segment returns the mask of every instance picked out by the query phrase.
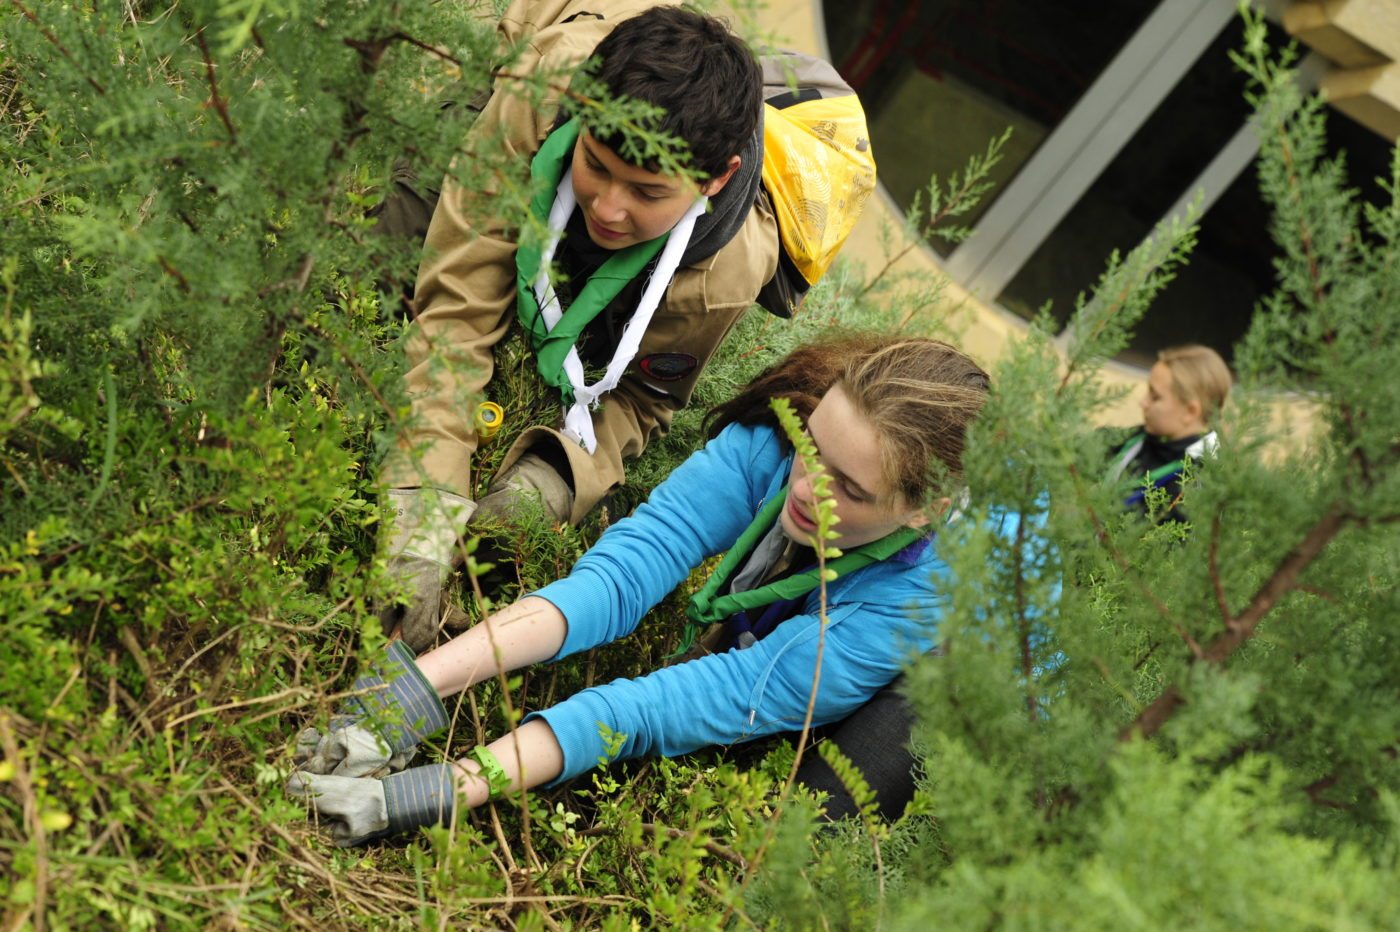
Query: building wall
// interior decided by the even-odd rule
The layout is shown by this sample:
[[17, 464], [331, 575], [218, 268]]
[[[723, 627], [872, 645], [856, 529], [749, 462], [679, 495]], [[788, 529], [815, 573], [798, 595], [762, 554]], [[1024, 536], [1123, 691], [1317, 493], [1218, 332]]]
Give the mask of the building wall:
[[[900, 233], [903, 213], [882, 186], [871, 200], [843, 249], [843, 256], [873, 272], [886, 266], [889, 257], [882, 247], [882, 230], [896, 234], [887, 242], [893, 254], [905, 253], [892, 267], [892, 273], [905, 273], [916, 276], [945, 276], [935, 252], [921, 244], [905, 251], [910, 244]], [[994, 364], [1012, 340], [1023, 337], [1027, 328], [1023, 319], [970, 293], [951, 279], [944, 294], [946, 321], [960, 337], [961, 347], [985, 365]], [[758, 24], [782, 46], [826, 58], [830, 58], [820, 0], [771, 0], [760, 12]], [[1137, 400], [1146, 381], [1144, 372], [1137, 367], [1110, 362], [1104, 369], [1105, 382], [1128, 389], [1131, 393], [1105, 415], [1105, 423], [1128, 424], [1140, 422]]]

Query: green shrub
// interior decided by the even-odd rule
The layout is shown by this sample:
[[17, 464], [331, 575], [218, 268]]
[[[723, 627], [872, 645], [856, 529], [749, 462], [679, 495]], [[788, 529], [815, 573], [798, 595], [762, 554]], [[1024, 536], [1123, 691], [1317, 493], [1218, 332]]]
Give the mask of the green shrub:
[[[1378, 926], [1396, 914], [1396, 588], [1396, 246], [1400, 209], [1358, 205], [1319, 154], [1321, 105], [1298, 102], [1269, 61], [1250, 48], [1266, 139], [1262, 175], [1277, 212], [1281, 283], [1241, 350], [1243, 392], [1299, 383], [1321, 401], [1325, 426], [1316, 448], [1271, 465], [1261, 413], [1246, 400], [1230, 424], [1231, 443], [1188, 503], [1198, 525], [1178, 541], [1120, 516], [1092, 466], [1103, 452], [1084, 426], [1106, 397], [1092, 378], [1188, 248], [1185, 227], [1115, 264], [1078, 316], [1067, 369], [1037, 330], [995, 372], [996, 395], [971, 448], [972, 518], [1008, 506], [1041, 520], [1022, 548], [1004, 548], [967, 520], [942, 537], [959, 579], [943, 629], [946, 651], [911, 674], [926, 780], [911, 814], [891, 827], [874, 820], [817, 832], [811, 800], [782, 794], [794, 753], [784, 745], [614, 766], [559, 791], [505, 801], [405, 843], [335, 850], [282, 794], [292, 733], [327, 712], [381, 636], [371, 606], [393, 590], [377, 547], [376, 469], [403, 418], [398, 293], [416, 268], [414, 248], [373, 234], [367, 214], [386, 192], [393, 159], [409, 155], [426, 178], [445, 171], [493, 63], [492, 9], [459, 5], [193, 0], [174, 5], [22, 3], [0, 29], [0, 565], [0, 859], [7, 927], [468, 927], [1129, 925]], [[647, 452], [605, 514], [577, 531], [534, 525], [510, 542], [488, 595], [503, 599], [553, 577], [698, 443], [700, 412], [800, 340], [842, 324], [935, 330], [926, 284], [837, 266], [791, 324], [754, 312], [740, 324], [670, 435]], [[664, 602], [630, 642], [477, 689], [455, 708], [449, 750], [587, 684], [654, 668], [676, 642], [683, 599]], [[556, 411], [512, 344], [500, 348], [508, 430], [482, 453], [485, 476], [517, 430]], [[979, 183], [976, 168], [929, 204], [937, 220]], [[489, 157], [453, 169], [469, 183], [501, 168]]]

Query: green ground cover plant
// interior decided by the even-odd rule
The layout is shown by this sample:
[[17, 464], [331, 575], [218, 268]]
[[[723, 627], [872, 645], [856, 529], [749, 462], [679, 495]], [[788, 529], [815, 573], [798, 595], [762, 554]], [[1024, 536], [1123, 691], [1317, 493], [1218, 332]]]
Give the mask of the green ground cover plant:
[[[394, 160], [408, 156], [426, 178], [445, 171], [496, 59], [492, 4], [348, 4], [317, 0], [184, 0], [173, 5], [9, 2], [0, 34], [0, 906], [6, 928], [259, 928], [1010, 927], [1385, 927], [1400, 911], [1400, 645], [1394, 632], [1400, 491], [1399, 205], [1359, 203], [1321, 147], [1326, 107], [1298, 97], [1254, 20], [1239, 64], [1252, 75], [1263, 143], [1260, 178], [1275, 215], [1279, 284], [1237, 355], [1242, 399], [1225, 427], [1230, 443], [1189, 496], [1194, 528], [1154, 527], [1122, 515], [1097, 472], [1106, 450], [1087, 425], [1109, 398], [1094, 376], [1187, 255], [1193, 228], [1183, 223], [1111, 265], [1077, 310], [1066, 360], [1037, 327], [993, 369], [994, 396], [969, 449], [970, 519], [1009, 507], [1034, 518], [1019, 546], [1005, 547], [966, 519], [939, 536], [955, 574], [940, 652], [911, 673], [924, 780], [912, 812], [893, 826], [872, 817], [817, 832], [813, 800], [786, 789], [795, 751], [783, 744], [610, 767], [557, 792], [510, 798], [404, 843], [335, 850], [282, 793], [295, 729], [324, 717], [383, 638], [371, 607], [392, 592], [377, 541], [377, 469], [402, 418], [399, 291], [416, 268], [416, 250], [371, 230]], [[500, 600], [552, 578], [699, 442], [701, 412], [799, 341], [841, 325], [936, 329], [928, 284], [838, 265], [791, 324], [754, 312], [740, 324], [670, 435], [647, 452], [607, 511], [577, 531], [530, 523], [500, 545], [483, 594]], [[684, 612], [674, 596], [627, 643], [478, 689], [455, 708], [445, 746], [457, 748], [589, 683], [655, 668], [677, 643]], [[516, 431], [556, 406], [510, 344], [501, 349], [507, 427], [485, 451], [484, 477]], [[1284, 387], [1307, 392], [1321, 414], [1313, 443], [1280, 459], [1259, 398]], [[921, 236], [977, 186], [996, 145], [968, 176], [932, 188]], [[466, 183], [506, 179], [505, 162], [489, 157], [453, 167]], [[522, 191], [503, 184], [502, 214], [523, 217]]]

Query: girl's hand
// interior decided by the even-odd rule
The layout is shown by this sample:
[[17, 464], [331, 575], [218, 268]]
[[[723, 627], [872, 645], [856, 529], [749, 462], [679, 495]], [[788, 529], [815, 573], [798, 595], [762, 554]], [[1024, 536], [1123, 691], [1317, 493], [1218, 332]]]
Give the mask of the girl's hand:
[[403, 770], [416, 757], [416, 747], [394, 752], [375, 733], [351, 718], [340, 716], [333, 718], [325, 735], [314, 728], [307, 728], [298, 734], [293, 759], [298, 769], [312, 774], [348, 777], [380, 777]]

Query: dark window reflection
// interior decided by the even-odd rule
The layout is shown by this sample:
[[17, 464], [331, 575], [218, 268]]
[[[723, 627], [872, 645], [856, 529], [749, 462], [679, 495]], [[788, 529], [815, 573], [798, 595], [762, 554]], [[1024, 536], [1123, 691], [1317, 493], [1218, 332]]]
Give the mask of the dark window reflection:
[[[998, 301], [1027, 318], [1050, 299], [1053, 314], [1062, 324], [1072, 313], [1076, 294], [1091, 287], [1112, 250], [1128, 251], [1141, 242], [1239, 128], [1249, 113], [1243, 99], [1244, 81], [1226, 55], [1243, 44], [1238, 21], [1227, 28], [1007, 286]], [[1269, 213], [1260, 193], [1253, 165], [1239, 175], [1202, 219], [1198, 244], [1189, 261], [1159, 297], [1138, 326], [1127, 361], [1149, 362], [1157, 349], [1182, 342], [1202, 342], [1229, 356], [1234, 343], [1245, 333], [1256, 302], [1274, 286], [1272, 259], [1276, 251], [1268, 233]], [[1333, 110], [1329, 115], [1329, 150], [1348, 149], [1352, 183], [1376, 190], [1370, 179], [1387, 169], [1389, 151], [1383, 140]], [[1276, 42], [1286, 38], [1274, 31]]]
[[[921, 3], [890, 0], [853, 0], [824, 3], [826, 28], [834, 64], [861, 95], [870, 123], [881, 182], [900, 206], [906, 209], [934, 173], [944, 181], [1009, 125], [1014, 133], [994, 177], [1000, 192], [1157, 5], [1155, 0], [1119, 0], [1109, 3], [1082, 0], [929, 0]], [[996, 196], [987, 196], [966, 222], [974, 223]], [[935, 249], [946, 255], [948, 245], [935, 242]]]

